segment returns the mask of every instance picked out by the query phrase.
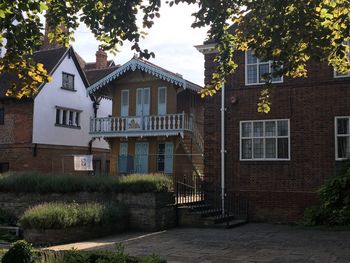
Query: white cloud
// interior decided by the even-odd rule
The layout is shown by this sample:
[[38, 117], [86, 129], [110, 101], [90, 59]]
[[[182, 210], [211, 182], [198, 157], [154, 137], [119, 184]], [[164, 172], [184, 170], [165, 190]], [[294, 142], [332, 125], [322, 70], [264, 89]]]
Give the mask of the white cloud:
[[[190, 6], [186, 4], [175, 5], [171, 7], [164, 4], [161, 9], [161, 17], [155, 20], [155, 25], [148, 31], [148, 35], [145, 39], [141, 41], [141, 47], [154, 52], [156, 57], [150, 61], [168, 70], [182, 74], [185, 78], [198, 84], [203, 85], [204, 81], [204, 57], [193, 46], [203, 43], [206, 37], [206, 28], [196, 29], [191, 28], [191, 24], [195, 19], [190, 15], [196, 10], [195, 6]], [[76, 51], [87, 61], [94, 61], [98, 43], [93, 36], [85, 26], [81, 25], [75, 34], [75, 42], [73, 45]], [[110, 59], [114, 59], [117, 64], [122, 64], [131, 59], [134, 53], [130, 48], [131, 43], [126, 43], [120, 49], [120, 53], [115, 57], [109, 55]]]

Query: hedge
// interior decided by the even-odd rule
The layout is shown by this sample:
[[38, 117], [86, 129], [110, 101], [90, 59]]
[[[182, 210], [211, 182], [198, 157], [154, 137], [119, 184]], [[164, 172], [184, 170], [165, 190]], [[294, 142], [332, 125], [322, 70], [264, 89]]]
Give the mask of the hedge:
[[116, 251], [81, 251], [73, 250], [63, 251], [41, 250], [34, 249], [30, 244], [22, 240], [14, 243], [5, 255], [1, 253], [1, 252], [5, 252], [0, 250], [0, 257], [2, 263], [163, 263], [167, 262], [156, 255], [152, 255], [141, 257], [136, 257], [130, 256], [124, 253], [124, 247], [120, 244], [116, 244]]
[[127, 219], [127, 210], [124, 205], [113, 203], [108, 204], [94, 203], [79, 204], [75, 203], [45, 203], [33, 207], [26, 210], [19, 220], [21, 227], [25, 229], [64, 229], [79, 226], [102, 225], [106, 225]]
[[173, 190], [171, 177], [160, 174], [148, 175], [140, 175], [136, 174], [127, 176], [94, 176], [72, 175], [52, 175], [29, 172], [24, 173], [9, 173], [0, 175], [0, 192], [23, 193], [38, 193], [42, 194], [51, 193], [64, 193], [87, 192], [113, 192], [118, 193], [127, 192], [134, 193], [157, 192], [168, 192]]

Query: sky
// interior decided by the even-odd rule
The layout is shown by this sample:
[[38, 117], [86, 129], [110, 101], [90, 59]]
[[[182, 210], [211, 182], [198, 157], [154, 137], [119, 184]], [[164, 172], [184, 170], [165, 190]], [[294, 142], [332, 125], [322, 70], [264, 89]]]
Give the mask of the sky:
[[[164, 4], [161, 9], [160, 13], [161, 17], [155, 20], [153, 27], [147, 31], [146, 39], [142, 40], [140, 44], [141, 48], [146, 49], [155, 53], [155, 58], [151, 58], [149, 61], [168, 70], [182, 75], [186, 79], [200, 85], [204, 85], [204, 58], [203, 54], [199, 53], [194, 46], [202, 44], [206, 37], [207, 28], [195, 29], [191, 28], [191, 24], [195, 19], [190, 15], [196, 11], [196, 7], [185, 4], [175, 5], [171, 7]], [[75, 40], [72, 44], [74, 48], [85, 61], [90, 62], [95, 61], [95, 54], [99, 43], [95, 40], [93, 34], [83, 25], [81, 25], [74, 34]], [[132, 58], [135, 52], [130, 49], [131, 43], [125, 43], [120, 49], [116, 56], [109, 54], [107, 59], [113, 59], [116, 64], [123, 64]]]

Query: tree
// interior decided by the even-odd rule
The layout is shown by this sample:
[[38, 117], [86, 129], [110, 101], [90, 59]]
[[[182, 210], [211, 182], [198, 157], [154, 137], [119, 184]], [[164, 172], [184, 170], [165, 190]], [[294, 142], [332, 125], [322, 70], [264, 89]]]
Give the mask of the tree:
[[[257, 57], [266, 60], [272, 60], [276, 73], [294, 77], [304, 77], [308, 74], [306, 64], [309, 60], [326, 61], [340, 72], [350, 71], [349, 50], [349, 46], [343, 43], [350, 40], [350, 0], [218, 0], [214, 1], [202, 0], [175, 0], [164, 2], [160, 0], [67, 0], [1, 0], [0, 6], [0, 44], [3, 37], [7, 39], [7, 52], [0, 62], [0, 70], [6, 72], [16, 72], [20, 78], [7, 93], [19, 97], [29, 96], [36, 91], [38, 83], [48, 81], [49, 77], [42, 65], [35, 64], [27, 54], [31, 54], [40, 43], [43, 35], [40, 31], [43, 27], [38, 16], [50, 8], [49, 15], [46, 15], [49, 26], [56, 29], [49, 37], [67, 46], [72, 39], [72, 35], [80, 22], [85, 23], [105, 50], [115, 51], [126, 39], [133, 43], [132, 47], [141, 57], [148, 58], [155, 55], [151, 51], [140, 49], [139, 40], [146, 35], [137, 25], [137, 13], [143, 14], [143, 28], [150, 28], [154, 23], [155, 18], [160, 16], [161, 4], [175, 4], [184, 3], [197, 5], [199, 9], [194, 15], [193, 27], [209, 26], [208, 39], [215, 42], [218, 53], [216, 57], [217, 69], [211, 80], [202, 91], [202, 96], [212, 96], [218, 91], [228, 75], [234, 72], [237, 66], [232, 55], [236, 50], [245, 51], [249, 48], [253, 49]], [[266, 75], [266, 87], [263, 91], [259, 103], [259, 111], [269, 112], [269, 88], [271, 76]], [[63, 34], [62, 27], [69, 28], [69, 34]], [[14, 18], [18, 23], [14, 25]]]

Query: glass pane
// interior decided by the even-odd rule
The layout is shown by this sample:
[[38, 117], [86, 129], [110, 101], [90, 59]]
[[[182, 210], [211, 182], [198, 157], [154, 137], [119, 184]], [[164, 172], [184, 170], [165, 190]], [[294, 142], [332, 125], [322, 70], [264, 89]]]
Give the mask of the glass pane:
[[278, 121], [277, 124], [277, 128], [278, 134], [276, 135], [281, 136], [288, 136], [288, 121]]
[[349, 124], [349, 119], [345, 118], [347, 119], [343, 118], [345, 119], [337, 119], [337, 134], [349, 134], [349, 128], [348, 130]]
[[287, 159], [289, 158], [288, 143], [288, 138], [278, 138], [278, 158], [281, 159]]
[[165, 102], [165, 90], [166, 89], [163, 88], [159, 89], [159, 102], [160, 104], [164, 104]]
[[347, 158], [349, 155], [350, 150], [349, 147], [349, 137], [338, 137], [338, 158]]
[[243, 139], [242, 142], [242, 159], [252, 159], [252, 140], [250, 139]]
[[137, 91], [137, 104], [141, 105], [142, 103], [142, 90], [140, 89], [138, 90]]
[[253, 54], [252, 50], [248, 50], [247, 53], [247, 63], [249, 64], [253, 64], [257, 63], [257, 59]]
[[66, 110], [62, 110], [62, 116], [63, 114], [62, 119], [62, 123], [60, 124], [66, 125], [67, 123], [67, 121], [66, 116], [67, 118], [66, 114], [67, 116], [67, 111]]
[[268, 158], [276, 158], [276, 139], [274, 138], [268, 138], [267, 140], [266, 138], [265, 145], [265, 157]]
[[123, 106], [127, 106], [128, 104], [128, 92], [127, 91], [123, 91], [122, 94], [122, 104]]
[[257, 158], [259, 158], [260, 159], [264, 157], [264, 150], [263, 143], [264, 139], [253, 139], [253, 150], [254, 156], [252, 157]]
[[56, 109], [56, 124], [59, 124], [60, 122], [60, 109]]
[[149, 94], [150, 90], [148, 89], [144, 89], [144, 104], [149, 104], [150, 100], [149, 99]]
[[253, 137], [263, 137], [263, 122], [254, 122], [253, 125]]
[[80, 122], [79, 124], [80, 121], [80, 118], [79, 117], [80, 113], [78, 112], [76, 112], [75, 121], [76, 126], [80, 126]]
[[274, 121], [266, 121], [265, 124], [265, 136], [276, 136], [276, 122]]
[[263, 79], [264, 76], [262, 75], [270, 73], [269, 72], [269, 64], [267, 63], [265, 64], [259, 64], [259, 82], [262, 83], [266, 81], [267, 80]]
[[73, 125], [73, 112], [71, 111], [69, 111], [69, 125]]
[[242, 137], [251, 137], [252, 134], [251, 129], [252, 123], [250, 122], [246, 122], [248, 123], [242, 123]]
[[[273, 76], [273, 74], [272, 75], [272, 82], [279, 82], [283, 79], [282, 78], [281, 76]], [[272, 73], [277, 72], [275, 71], [280, 70], [280, 67], [277, 68], [277, 70], [274, 70], [271, 65], [271, 71]]]
[[248, 84], [252, 84], [257, 83], [257, 65], [248, 65], [247, 68], [247, 82]]
[[165, 145], [166, 144], [162, 143], [158, 145], [158, 156], [157, 163], [158, 167], [157, 168], [159, 172], [164, 172], [165, 164], [164, 166], [165, 156]]

